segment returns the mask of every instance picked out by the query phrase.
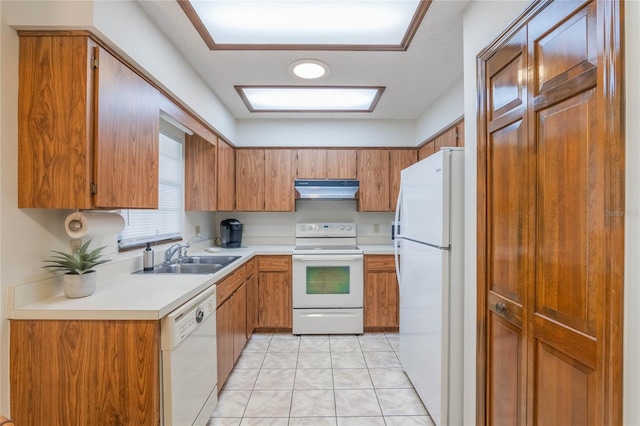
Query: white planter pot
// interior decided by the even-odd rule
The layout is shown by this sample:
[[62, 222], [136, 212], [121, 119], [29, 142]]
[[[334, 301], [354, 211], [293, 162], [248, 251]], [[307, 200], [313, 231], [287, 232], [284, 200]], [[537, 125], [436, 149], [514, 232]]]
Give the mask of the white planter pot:
[[96, 281], [97, 273], [94, 271], [80, 275], [72, 274], [66, 274], [63, 276], [64, 282], [64, 293], [67, 298], [77, 298], [89, 296], [95, 292], [96, 288]]

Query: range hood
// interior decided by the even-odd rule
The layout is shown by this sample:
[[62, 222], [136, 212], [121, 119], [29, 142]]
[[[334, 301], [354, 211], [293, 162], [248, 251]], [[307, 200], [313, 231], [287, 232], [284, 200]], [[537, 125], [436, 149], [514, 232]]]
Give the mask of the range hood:
[[298, 194], [297, 199], [324, 200], [353, 200], [359, 188], [359, 180], [330, 179], [295, 179], [294, 186]]

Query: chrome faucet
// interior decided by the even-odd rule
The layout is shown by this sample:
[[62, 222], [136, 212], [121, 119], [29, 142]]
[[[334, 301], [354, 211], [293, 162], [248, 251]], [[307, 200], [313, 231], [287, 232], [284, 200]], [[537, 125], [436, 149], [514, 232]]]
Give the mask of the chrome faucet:
[[[171, 246], [165, 251], [165, 262], [168, 263], [172, 260], [171, 259], [175, 253], [180, 251], [182, 247], [181, 243], [176, 243]], [[180, 258], [180, 254], [179, 252], [178, 257], [179, 258]]]
[[190, 238], [185, 244], [180, 243], [176, 243], [169, 247], [165, 252], [165, 262], [170, 264], [171, 259], [176, 252], [178, 253], [178, 263], [187, 256], [187, 251], [190, 247], [190, 245], [193, 239], [202, 236], [198, 233]]

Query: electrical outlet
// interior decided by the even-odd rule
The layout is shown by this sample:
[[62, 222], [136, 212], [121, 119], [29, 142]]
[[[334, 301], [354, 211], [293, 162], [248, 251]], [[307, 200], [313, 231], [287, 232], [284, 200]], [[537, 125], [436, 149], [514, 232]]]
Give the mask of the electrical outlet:
[[199, 235], [200, 233], [200, 225], [195, 225], [195, 235]]
[[76, 249], [80, 249], [82, 245], [82, 240], [80, 239], [71, 239], [70, 242], [70, 247], [72, 252], [76, 250]]
[[380, 224], [374, 224], [373, 227], [373, 232], [375, 233], [379, 233], [380, 231]]

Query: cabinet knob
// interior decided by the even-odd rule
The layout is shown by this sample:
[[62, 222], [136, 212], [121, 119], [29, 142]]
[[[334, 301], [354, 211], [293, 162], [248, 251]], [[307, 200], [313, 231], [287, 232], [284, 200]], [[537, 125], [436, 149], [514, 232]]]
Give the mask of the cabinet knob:
[[500, 302], [498, 302], [497, 304], [496, 302], [495, 308], [498, 313], [503, 314], [507, 311], [507, 308], [505, 304]]

